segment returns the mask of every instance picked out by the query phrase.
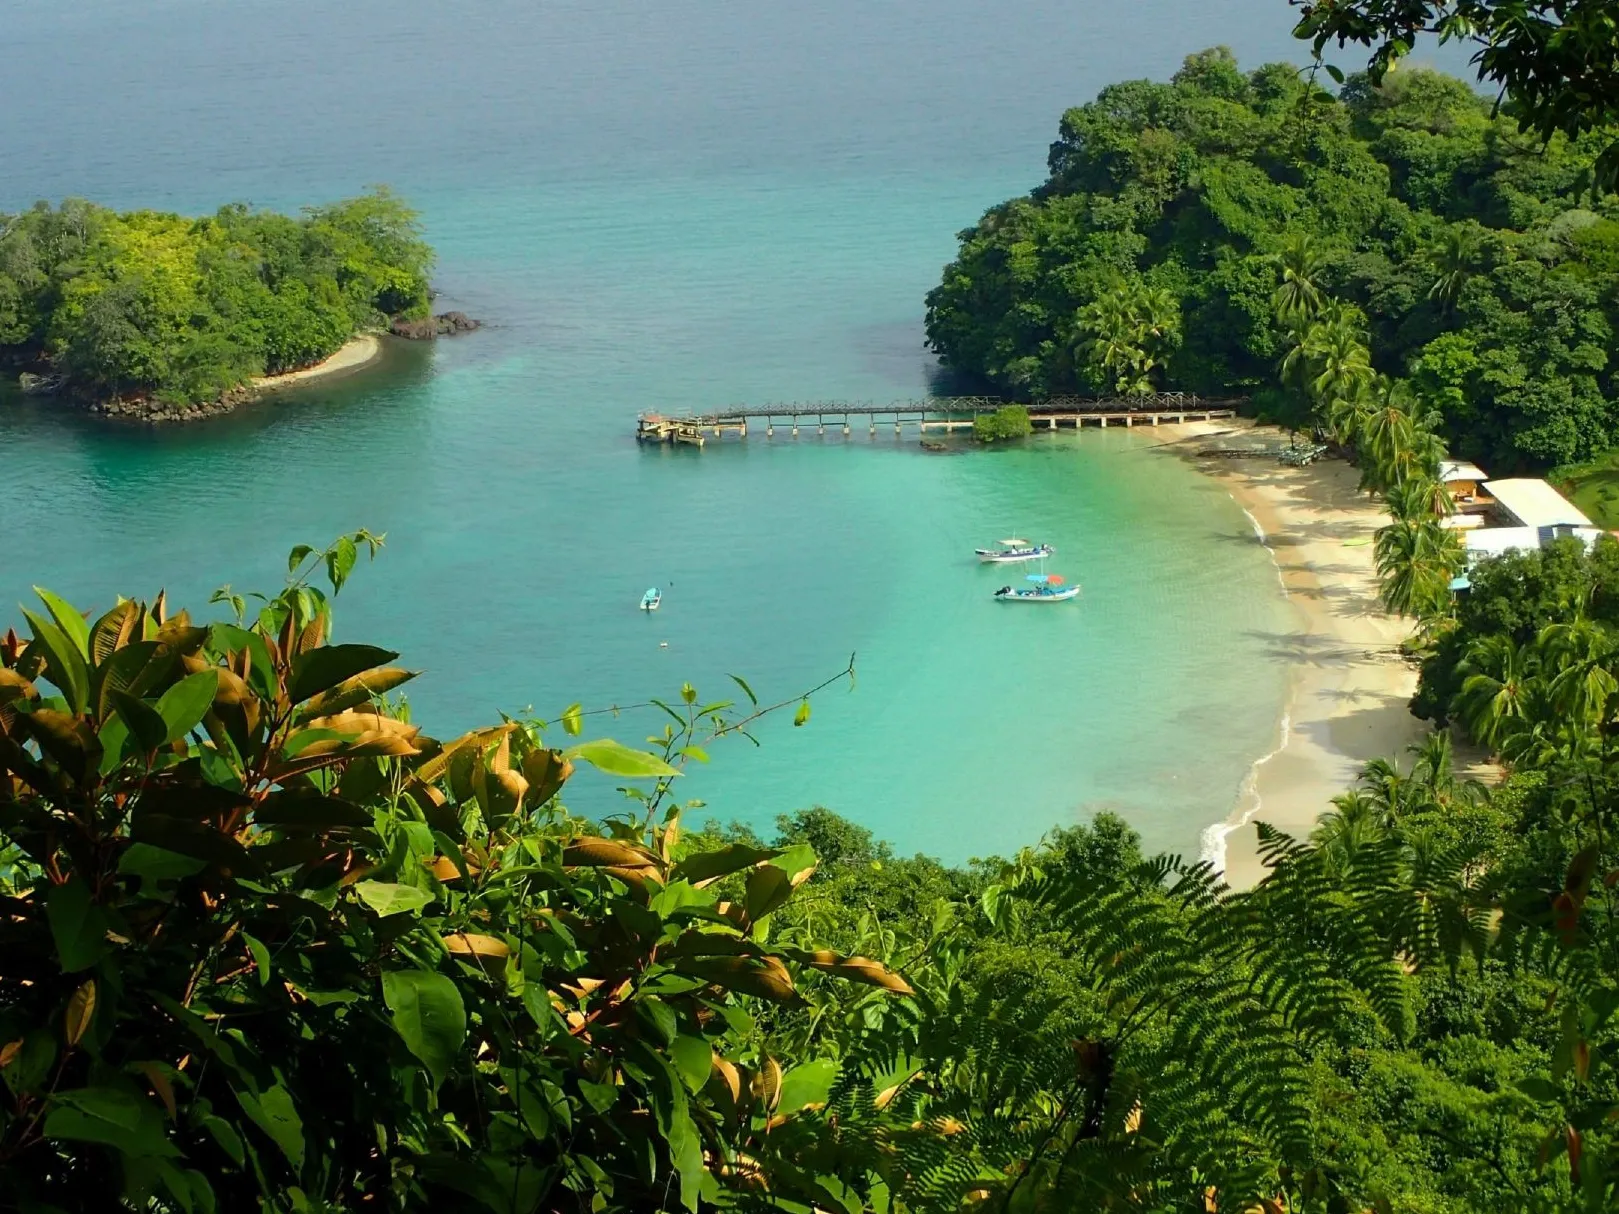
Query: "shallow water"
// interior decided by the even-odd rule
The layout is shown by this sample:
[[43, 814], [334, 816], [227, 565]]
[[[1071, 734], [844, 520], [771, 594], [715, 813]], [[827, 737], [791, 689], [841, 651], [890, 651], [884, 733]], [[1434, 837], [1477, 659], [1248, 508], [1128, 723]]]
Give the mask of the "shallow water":
[[[66, 13], [0, 0], [11, 52], [0, 115], [0, 209], [73, 192], [113, 204], [206, 209], [229, 198], [290, 207], [388, 180], [418, 204], [440, 256], [441, 302], [490, 320], [487, 331], [432, 348], [396, 348], [380, 370], [282, 396], [244, 415], [178, 431], [111, 430], [13, 399], [0, 403], [0, 602], [14, 603], [40, 581], [91, 607], [119, 591], [198, 601], [219, 584], [274, 585], [287, 547], [361, 524], [390, 533], [384, 557], [360, 573], [339, 606], [342, 632], [391, 644], [427, 672], [411, 693], [420, 717], [445, 732], [531, 705], [542, 714], [672, 694], [684, 679], [717, 696], [735, 671], [767, 698], [791, 695], [857, 660], [857, 689], [822, 696], [808, 728], [767, 724], [760, 749], [728, 743], [687, 783], [714, 816], [767, 826], [774, 814], [823, 802], [909, 848], [954, 858], [1010, 849], [1105, 805], [1127, 814], [1152, 846], [1194, 849], [1202, 827], [1227, 813], [1251, 761], [1272, 747], [1286, 672], [1270, 640], [1289, 623], [1268, 557], [1229, 497], [1135, 432], [1042, 437], [1014, 450], [934, 456], [888, 435], [735, 441], [698, 452], [636, 448], [634, 413], [736, 400], [905, 397], [926, 391], [936, 373], [921, 346], [921, 301], [962, 228], [987, 205], [1034, 183], [1060, 110], [1125, 75], [1166, 75], [1186, 52], [1224, 40], [1251, 62], [1293, 54], [1285, 4], [1148, 0], [1127, 6], [833, 3], [798, 9], [707, 3], [447, 7], [408, 0], [251, 6], [87, 0]], [[1058, 544], [1052, 568], [1084, 583], [1079, 603], [1029, 608], [990, 601], [1006, 575], [976, 566], [970, 548], [1012, 531]], [[578, 782], [574, 803], [611, 809], [606, 781]], [[659, 728], [640, 713], [611, 726], [626, 741]], [[634, 609], [647, 584], [667, 592], [656, 617]]]

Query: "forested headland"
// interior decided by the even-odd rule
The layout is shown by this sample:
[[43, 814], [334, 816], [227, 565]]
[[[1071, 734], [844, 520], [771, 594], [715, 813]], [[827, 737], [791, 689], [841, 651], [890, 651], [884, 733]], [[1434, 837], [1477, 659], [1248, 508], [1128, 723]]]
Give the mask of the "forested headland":
[[1168, 389], [1251, 396], [1277, 420], [1301, 420], [1309, 409], [1277, 379], [1292, 341], [1272, 302], [1279, 281], [1296, 277], [1345, 306], [1379, 373], [1408, 378], [1423, 412], [1437, 410], [1449, 447], [1497, 472], [1589, 460], [1619, 443], [1619, 198], [1594, 189], [1596, 161], [1615, 135], [1608, 127], [1545, 140], [1520, 126], [1510, 104], [1500, 116], [1469, 84], [1434, 71], [1403, 66], [1374, 84], [1364, 75], [1350, 75], [1336, 96], [1290, 64], [1270, 64], [1245, 73], [1223, 47], [1190, 56], [1171, 82], [1131, 81], [1063, 114], [1046, 181], [1028, 196], [1001, 203], [960, 236], [960, 251], [928, 298], [927, 338], [946, 363], [1016, 396]]
[[429, 307], [428, 273], [434, 257], [409, 206], [384, 189], [309, 210], [295, 217], [232, 204], [203, 219], [153, 211], [117, 212], [77, 199], [0, 217], [0, 365], [42, 377], [67, 395], [94, 402], [135, 400], [180, 407], [215, 402], [259, 377], [308, 367], [326, 358], [362, 329], [385, 327], [391, 317], [424, 317]]

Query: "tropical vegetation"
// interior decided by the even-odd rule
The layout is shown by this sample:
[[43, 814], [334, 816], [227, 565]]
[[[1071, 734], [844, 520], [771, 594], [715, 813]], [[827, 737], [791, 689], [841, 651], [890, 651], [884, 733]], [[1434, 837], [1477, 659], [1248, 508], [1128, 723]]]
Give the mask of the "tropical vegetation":
[[[1342, 397], [1342, 387], [1373, 375], [1402, 378], [1453, 450], [1498, 472], [1591, 459], [1618, 443], [1619, 199], [1594, 185], [1597, 162], [1616, 134], [1606, 117], [1576, 130], [1526, 131], [1459, 80], [1422, 68], [1347, 77], [1337, 96], [1319, 86], [1316, 72], [1275, 63], [1245, 73], [1226, 49], [1191, 55], [1170, 83], [1134, 81], [1106, 87], [1093, 102], [1066, 111], [1049, 155], [1049, 176], [1032, 194], [996, 205], [960, 236], [959, 252], [927, 299], [928, 341], [949, 366], [1021, 399], [1070, 392], [1126, 395], [1163, 389], [1254, 398], [1258, 409], [1280, 420], [1308, 421], [1309, 394]], [[1351, 5], [1321, 5], [1310, 20], [1337, 22]]]
[[973, 436], [978, 442], [988, 443], [1027, 436], [1032, 433], [1033, 428], [1027, 408], [1015, 405], [1004, 405], [992, 413], [976, 415], [973, 422]]
[[204, 219], [152, 211], [117, 212], [77, 199], [0, 217], [0, 364], [56, 380], [69, 393], [95, 398], [151, 398], [180, 405], [210, 402], [260, 376], [302, 368], [326, 358], [362, 329], [383, 324], [388, 317], [426, 314], [431, 256], [412, 209], [384, 189], [292, 217], [233, 204]]
[[[333, 602], [373, 535], [293, 551], [287, 587], [265, 600], [220, 592], [213, 621], [128, 598], [90, 616], [45, 590], [0, 645], [0, 1175], [10, 1204], [27, 1211], [648, 1210], [1602, 1211], [1619, 1199], [1613, 904], [1618, 871], [1604, 749], [1549, 739], [1492, 795], [1459, 780], [1441, 735], [1404, 768], [1374, 763], [1307, 842], [1262, 831], [1269, 877], [1234, 893], [1205, 864], [1143, 856], [1129, 827], [1105, 814], [1011, 857], [954, 868], [894, 851], [821, 808], [782, 817], [769, 841], [742, 827], [691, 826], [676, 793], [683, 769], [778, 709], [808, 725], [813, 694], [764, 705], [739, 677], [732, 702], [705, 702], [692, 687], [643, 707], [666, 723], [639, 748], [595, 736], [580, 704], [435, 740], [401, 699], [412, 673], [387, 649], [333, 638]], [[597, 823], [569, 815], [560, 797], [587, 770], [622, 784], [626, 810]], [[1615, 691], [1599, 685], [1579, 721], [1611, 720]]]

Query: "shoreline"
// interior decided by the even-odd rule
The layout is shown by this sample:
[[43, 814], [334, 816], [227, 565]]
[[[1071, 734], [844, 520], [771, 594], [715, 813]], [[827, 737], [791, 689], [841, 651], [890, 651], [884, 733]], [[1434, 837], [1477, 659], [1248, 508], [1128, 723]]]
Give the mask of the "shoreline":
[[255, 391], [269, 391], [318, 379], [355, 372], [375, 362], [382, 357], [383, 345], [381, 337], [374, 333], [361, 333], [352, 338], [325, 360], [306, 368], [271, 376], [255, 377], [248, 386]]
[[1222, 485], [1249, 519], [1259, 541], [1267, 548], [1298, 625], [1274, 639], [1289, 663], [1288, 685], [1278, 722], [1275, 748], [1255, 761], [1230, 814], [1203, 831], [1203, 853], [1236, 889], [1251, 886], [1264, 876], [1255, 824], [1258, 820], [1300, 839], [1308, 835], [1335, 797], [1351, 788], [1363, 764], [1377, 757], [1405, 758], [1405, 749], [1427, 734], [1429, 727], [1408, 712], [1419, 674], [1400, 652], [1412, 624], [1385, 611], [1379, 599], [1371, 537], [1386, 520], [1382, 507], [1357, 490], [1358, 473], [1344, 461], [1329, 458], [1303, 468], [1286, 467], [1270, 459], [1199, 458], [1196, 451], [1217, 435], [1236, 447], [1286, 442], [1281, 430], [1241, 421], [1182, 424], [1165, 448]]

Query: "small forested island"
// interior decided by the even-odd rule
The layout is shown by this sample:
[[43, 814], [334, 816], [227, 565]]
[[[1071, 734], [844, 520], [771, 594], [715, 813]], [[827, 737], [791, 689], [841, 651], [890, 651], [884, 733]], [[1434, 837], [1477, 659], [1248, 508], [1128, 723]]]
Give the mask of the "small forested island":
[[[927, 339], [947, 364], [1017, 396], [1164, 389], [1253, 396], [1262, 413], [1297, 421], [1307, 409], [1303, 394], [1277, 386], [1277, 368], [1303, 343], [1369, 347], [1377, 372], [1408, 377], [1424, 408], [1438, 410], [1452, 451], [1501, 471], [1589, 460], [1619, 443], [1615, 335], [1619, 314], [1619, 199], [1593, 193], [1593, 167], [1613, 131], [1541, 140], [1457, 78], [1405, 65], [1378, 84], [1351, 75], [1335, 97], [1289, 63], [1244, 72], [1221, 47], [1192, 55], [1170, 83], [1133, 81], [1114, 85], [1063, 116], [1045, 182], [1029, 195], [996, 205], [960, 237], [960, 251], [928, 298]], [[1343, 306], [1318, 333], [1277, 323], [1272, 299], [1280, 277], [1310, 301], [1326, 295]]]
[[29, 384], [103, 411], [157, 419], [202, 415], [238, 403], [254, 380], [307, 368], [324, 360], [362, 331], [385, 328], [394, 320], [431, 322], [428, 275], [434, 254], [421, 235], [416, 213], [392, 192], [379, 189], [355, 198], [309, 209], [295, 217], [232, 204], [203, 219], [155, 211], [118, 212], [78, 199], [0, 217], [0, 365]]

